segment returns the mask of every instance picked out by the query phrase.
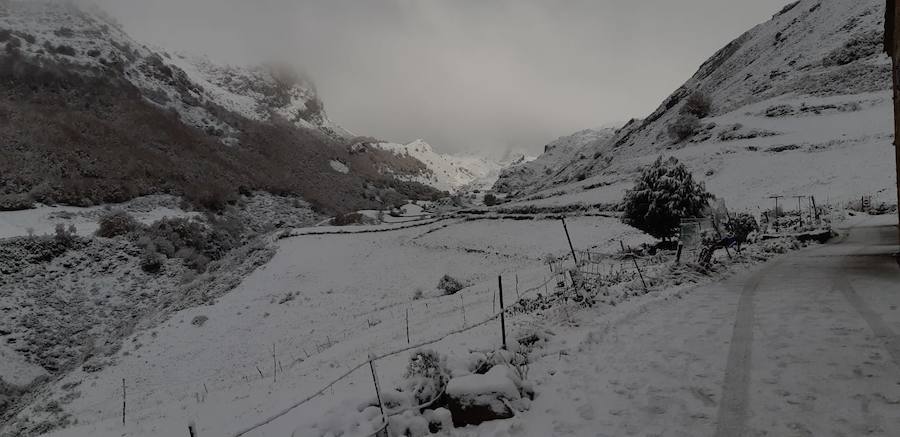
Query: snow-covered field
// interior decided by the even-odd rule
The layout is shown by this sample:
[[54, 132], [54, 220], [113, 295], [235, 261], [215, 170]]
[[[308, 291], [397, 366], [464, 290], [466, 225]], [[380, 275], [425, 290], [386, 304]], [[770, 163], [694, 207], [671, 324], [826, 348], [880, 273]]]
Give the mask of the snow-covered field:
[[[548, 274], [542, 259], [547, 252], [563, 256], [569, 250], [560, 221], [458, 220], [396, 231], [354, 235], [301, 236], [281, 240], [275, 258], [214, 304], [178, 312], [162, 326], [135, 334], [117, 355], [117, 363], [93, 374], [79, 370], [54, 383], [53, 397], [66, 398], [63, 409], [79, 422], [53, 436], [107, 435], [180, 435], [191, 421], [196, 423], [201, 435], [227, 435], [317, 390], [324, 383], [365, 360], [370, 352], [381, 353], [407, 346], [405, 316], [408, 308], [412, 343], [434, 338], [491, 316], [497, 275], [503, 275], [507, 304], [515, 297], [517, 275], [520, 289], [543, 282]], [[319, 416], [329, 403], [370, 393], [366, 372], [357, 372], [333, 389], [336, 395], [317, 398], [312, 406], [298, 409], [253, 435], [283, 435]], [[620, 240], [635, 245], [647, 237], [611, 218], [583, 217], [567, 221], [576, 248], [607, 247]], [[499, 342], [498, 326], [492, 323], [443, 341], [437, 349], [462, 353], [477, 347], [496, 347]], [[378, 362], [380, 375], [387, 386], [398, 381], [409, 354], [400, 354]], [[457, 295], [443, 296], [434, 288], [445, 273], [471, 285]], [[126, 381], [127, 400], [126, 427], [121, 425], [121, 379]], [[273, 377], [273, 346], [278, 370], [277, 383]]]

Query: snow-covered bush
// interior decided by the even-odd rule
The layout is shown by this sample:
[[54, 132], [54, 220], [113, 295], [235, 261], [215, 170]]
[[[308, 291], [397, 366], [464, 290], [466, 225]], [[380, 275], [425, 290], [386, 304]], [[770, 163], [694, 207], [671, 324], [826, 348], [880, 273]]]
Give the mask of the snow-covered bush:
[[445, 295], [451, 295], [456, 293], [461, 290], [465, 287], [462, 282], [448, 275], [444, 275], [440, 280], [437, 286], [438, 289], [444, 292]]
[[70, 225], [67, 229], [62, 223], [58, 223], [55, 227], [55, 231], [54, 238], [56, 242], [65, 247], [71, 247], [77, 239], [77, 231], [74, 225]]
[[432, 350], [421, 350], [413, 353], [407, 366], [404, 382], [401, 388], [403, 392], [411, 394], [414, 398], [417, 405], [425, 404], [434, 400], [442, 394], [449, 378], [449, 372], [445, 357]]
[[527, 411], [534, 396], [533, 388], [522, 376], [528, 370], [516, 370], [528, 367], [526, 363], [522, 368], [511, 363], [512, 352], [498, 351], [492, 356], [497, 360], [506, 362], [494, 365], [484, 373], [474, 373], [455, 377], [449, 381], [446, 391], [448, 398], [447, 409], [451, 412], [454, 426], [477, 425], [486, 421], [510, 418], [514, 416], [516, 411]]
[[863, 59], [881, 52], [883, 41], [883, 33], [877, 30], [873, 30], [869, 32], [857, 35], [851, 39], [843, 46], [836, 49], [827, 55], [822, 61], [824, 66], [838, 66], [848, 64], [860, 59]]
[[516, 343], [521, 347], [523, 352], [527, 352], [537, 348], [543, 347], [549, 340], [551, 334], [548, 330], [531, 327], [523, 330], [516, 335]]
[[681, 218], [700, 216], [709, 201], [713, 196], [707, 192], [702, 182], [695, 182], [691, 173], [683, 164], [673, 157], [664, 160], [660, 156], [652, 165], [644, 169], [632, 189], [628, 190], [623, 201], [623, 213], [622, 221], [660, 239], [667, 240], [673, 236]]
[[359, 213], [349, 213], [345, 214], [340, 214], [331, 219], [330, 224], [334, 226], [344, 226], [360, 224], [364, 224], [365, 216]]
[[685, 113], [687, 114], [682, 114], [668, 126], [667, 130], [670, 137], [673, 141], [680, 142], [684, 141], [695, 135], [701, 126], [700, 119], [695, 115]]
[[134, 217], [125, 211], [117, 210], [106, 214], [100, 217], [98, 221], [99, 226], [96, 232], [97, 236], [108, 238], [127, 235], [139, 229], [141, 225]]
[[762, 243], [762, 250], [767, 253], [784, 254], [791, 250], [799, 249], [801, 246], [800, 242], [794, 238], [781, 238], [777, 239], [773, 239], [767, 240]]
[[188, 266], [200, 272], [205, 271], [207, 264], [211, 261], [221, 259], [227, 253], [241, 244], [243, 227], [240, 223], [232, 219], [214, 217], [210, 216], [205, 223], [195, 219], [179, 218], [164, 218], [152, 224], [134, 235], [138, 246], [149, 252], [156, 252], [170, 258], [182, 258]]
[[140, 259], [140, 266], [145, 272], [152, 273], [157, 273], [162, 269], [163, 263], [163, 257], [156, 250], [154, 245], [151, 244], [143, 247]]
[[753, 233], [759, 231], [759, 226], [755, 218], [751, 214], [745, 213], [739, 213], [732, 217], [726, 226], [727, 230], [733, 235], [739, 247], [742, 244], [748, 241], [749, 236]]

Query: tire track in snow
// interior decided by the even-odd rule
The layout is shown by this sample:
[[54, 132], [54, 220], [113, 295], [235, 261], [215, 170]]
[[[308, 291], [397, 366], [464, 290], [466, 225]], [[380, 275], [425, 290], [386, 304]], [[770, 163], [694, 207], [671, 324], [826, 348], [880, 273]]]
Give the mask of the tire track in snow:
[[856, 291], [847, 278], [845, 274], [835, 275], [834, 283], [835, 289], [839, 290], [854, 309], [859, 313], [876, 337], [882, 341], [886, 349], [896, 365], [900, 368], [900, 336], [893, 332], [889, 326], [865, 301]]
[[715, 437], [737, 437], [743, 434], [747, 417], [747, 408], [749, 393], [749, 382], [751, 358], [751, 350], [753, 337], [754, 301], [756, 291], [766, 274], [777, 265], [779, 261], [775, 261], [767, 267], [751, 276], [743, 287], [739, 301], [727, 360], [721, 401], [717, 415], [717, 424]]

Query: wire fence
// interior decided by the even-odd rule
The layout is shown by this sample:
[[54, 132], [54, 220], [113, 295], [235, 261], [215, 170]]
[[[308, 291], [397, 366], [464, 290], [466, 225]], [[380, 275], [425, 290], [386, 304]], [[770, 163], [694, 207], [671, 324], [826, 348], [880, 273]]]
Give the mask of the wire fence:
[[234, 437], [243, 436], [274, 421], [323, 394], [329, 389], [341, 381], [346, 379], [352, 374], [373, 362], [389, 357], [437, 343], [455, 335], [461, 334], [483, 326], [498, 319], [510, 313], [510, 307], [520, 302], [534, 292], [544, 289], [553, 279], [549, 279], [540, 284], [524, 290], [516, 300], [508, 307], [503, 308], [489, 317], [480, 321], [446, 333], [440, 336], [388, 352], [370, 356], [368, 360], [359, 363], [336, 378], [328, 382], [318, 390], [272, 415], [254, 424], [235, 433]]
[[[518, 273], [515, 278], [515, 299], [497, 309], [497, 297], [512, 294], [513, 286], [504, 291], [498, 290], [494, 292], [489, 315], [470, 324], [466, 319], [466, 304], [462, 299], [466, 292], [459, 292], [463, 323], [461, 327], [416, 343], [409, 342], [409, 326], [408, 311], [406, 320], [407, 346], [370, 356], [343, 371], [335, 377], [321, 384], [319, 388], [273, 413], [234, 433], [235, 437], [243, 436], [271, 423], [322, 395], [361, 369], [380, 360], [434, 344], [453, 336], [463, 334], [503, 318], [513, 316], [522, 303], [541, 294], [550, 295], [552, 290], [566, 292], [584, 285], [587, 276], [595, 286], [604, 278], [616, 277], [620, 280], [634, 279], [622, 276], [622, 272], [634, 270], [638, 275], [642, 275], [639, 259], [646, 263], [652, 261], [624, 253], [614, 254], [574, 249], [568, 255], [546, 260], [550, 276], [520, 291]], [[291, 369], [313, 356], [304, 347], [289, 343], [279, 348], [282, 354], [291, 356], [286, 370], [273, 349], [270, 365], [265, 367], [265, 371], [254, 363], [246, 365], [246, 374], [236, 379], [214, 381], [193, 379], [149, 385], [129, 381], [121, 399], [115, 396], [82, 407], [70, 413], [76, 416], [86, 416], [95, 418], [97, 422], [103, 422], [140, 411], [125, 411], [124, 405], [126, 398], [135, 399], [151, 396], [158, 398], [160, 392], [171, 393], [170, 401], [178, 402], [193, 399], [200, 404], [213, 394], [230, 392], [242, 382], [249, 384], [262, 380], [274, 379], [277, 374], [283, 378], [291, 378], [299, 376]], [[355, 317], [358, 326], [349, 327], [341, 334], [327, 335], [324, 342], [315, 342], [315, 354], [319, 354], [372, 326], [371, 320]], [[449, 218], [444, 217], [424, 223], [402, 227], [407, 228], [440, 222]], [[388, 412], [385, 416], [385, 422], [395, 412]], [[630, 256], [633, 267], [625, 265]], [[391, 310], [392, 306], [384, 306], [379, 309]], [[395, 227], [381, 231], [397, 230], [401, 228]], [[502, 335], [505, 339], [505, 329]]]

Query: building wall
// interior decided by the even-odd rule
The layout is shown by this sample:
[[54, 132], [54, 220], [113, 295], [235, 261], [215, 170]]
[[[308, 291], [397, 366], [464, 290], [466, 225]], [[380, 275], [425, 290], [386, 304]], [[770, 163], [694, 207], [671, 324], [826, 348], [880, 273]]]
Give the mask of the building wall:
[[[895, 148], [898, 192], [898, 223], [900, 223], [900, 150], [897, 132], [900, 132], [900, 30], [897, 25], [900, 20], [900, 12], [897, 7], [896, 0], [886, 0], [887, 2], [885, 21], [885, 50], [893, 58], [893, 80], [895, 117], [895, 138], [894, 142]], [[900, 240], [900, 232], [898, 232], [898, 240]]]

